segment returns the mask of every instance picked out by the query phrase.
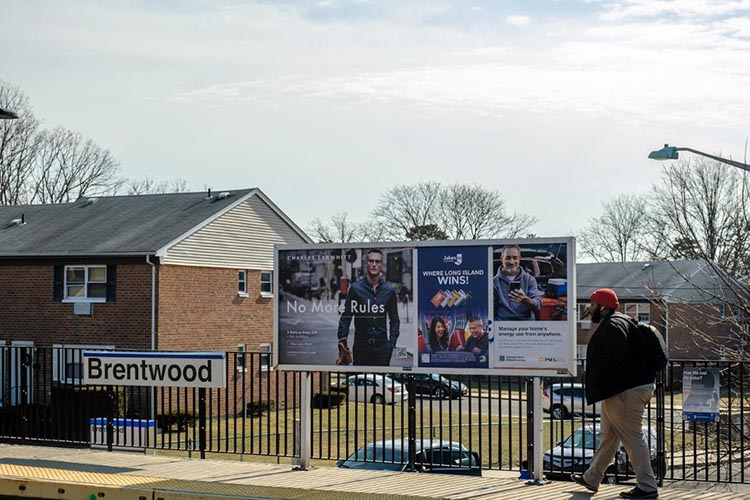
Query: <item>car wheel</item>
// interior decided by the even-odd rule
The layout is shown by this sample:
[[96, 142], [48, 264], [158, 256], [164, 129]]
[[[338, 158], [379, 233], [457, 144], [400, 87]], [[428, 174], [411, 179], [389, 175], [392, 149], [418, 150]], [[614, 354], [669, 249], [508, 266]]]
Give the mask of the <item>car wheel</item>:
[[375, 394], [371, 397], [370, 402], [372, 403], [379, 404], [383, 404], [385, 403], [385, 399], [383, 395], [379, 394]]
[[569, 413], [567, 409], [564, 405], [557, 404], [552, 407], [550, 414], [553, 419], [561, 420], [569, 417]]
[[435, 398], [442, 399], [446, 399], [449, 395], [449, 393], [444, 389], [446, 388], [438, 387], [433, 390], [433, 395]]

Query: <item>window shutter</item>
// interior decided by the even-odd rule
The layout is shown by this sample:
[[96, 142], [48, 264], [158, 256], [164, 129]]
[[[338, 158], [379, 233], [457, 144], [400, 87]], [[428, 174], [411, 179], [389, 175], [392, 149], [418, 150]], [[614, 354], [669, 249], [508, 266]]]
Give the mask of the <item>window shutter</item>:
[[107, 265], [107, 296], [106, 298], [107, 302], [116, 302], [116, 265]]
[[64, 293], [64, 266], [60, 265], [56, 265], [54, 268], [53, 291], [53, 300], [60, 303], [63, 299]]

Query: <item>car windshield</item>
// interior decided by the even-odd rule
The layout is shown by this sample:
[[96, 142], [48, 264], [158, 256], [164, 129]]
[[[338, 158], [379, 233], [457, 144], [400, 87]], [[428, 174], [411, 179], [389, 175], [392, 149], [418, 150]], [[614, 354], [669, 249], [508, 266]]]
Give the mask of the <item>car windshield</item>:
[[396, 450], [389, 445], [385, 445], [382, 443], [372, 443], [358, 450], [354, 456], [349, 457], [349, 460], [384, 462], [400, 462], [398, 463], [408, 462], [407, 450], [406, 447]]
[[600, 439], [600, 434], [598, 431], [594, 433], [589, 429], [578, 429], [564, 441], [562, 445], [563, 447], [572, 448], [595, 449], [598, 447]]

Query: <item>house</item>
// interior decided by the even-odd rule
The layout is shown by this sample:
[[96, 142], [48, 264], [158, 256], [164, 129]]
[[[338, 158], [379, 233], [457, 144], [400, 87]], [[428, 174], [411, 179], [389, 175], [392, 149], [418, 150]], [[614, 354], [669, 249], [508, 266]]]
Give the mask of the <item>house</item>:
[[577, 281], [578, 357], [585, 357], [586, 344], [594, 330], [585, 315], [591, 293], [598, 288], [612, 288], [620, 299], [620, 311], [657, 327], [665, 338], [671, 359], [685, 359], [708, 358], [715, 359], [741, 357], [746, 350], [747, 325], [742, 318], [742, 304], [748, 305], [748, 291], [711, 262], [704, 260], [681, 260], [675, 261], [626, 262], [622, 263], [577, 263]]
[[[0, 363], [4, 401], [29, 398], [39, 363], [33, 359], [45, 348], [52, 349], [52, 371], [55, 382], [80, 383], [81, 364], [79, 348], [112, 348], [127, 350], [159, 350], [270, 351], [273, 325], [273, 244], [310, 242], [309, 237], [257, 188], [219, 192], [184, 193], [129, 196], [106, 196], [78, 200], [74, 203], [0, 207], [0, 349], [6, 345], [6, 354]], [[237, 363], [245, 362], [243, 355], [237, 357]]]

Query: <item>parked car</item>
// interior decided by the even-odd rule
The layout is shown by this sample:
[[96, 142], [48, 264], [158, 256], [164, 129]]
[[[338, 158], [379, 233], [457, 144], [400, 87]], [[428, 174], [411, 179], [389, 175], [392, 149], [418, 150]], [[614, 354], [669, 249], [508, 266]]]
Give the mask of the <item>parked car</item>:
[[[543, 468], [551, 473], [566, 474], [575, 472], [582, 473], [588, 468], [595, 451], [599, 444], [601, 436], [599, 425], [587, 425], [576, 430], [564, 440], [555, 447], [545, 452], [543, 456]], [[624, 447], [620, 444], [620, 450], [612, 464], [608, 467], [607, 474], [633, 475], [633, 470]], [[642, 431], [649, 445], [652, 467], [657, 471], [657, 449], [656, 430], [643, 425]]]
[[340, 391], [347, 392], [349, 401], [368, 402], [379, 404], [389, 403], [390, 404], [400, 404], [408, 397], [408, 393], [403, 385], [387, 376], [369, 373], [353, 375], [343, 378], [337, 383], [332, 383], [332, 388]]
[[[413, 373], [414, 379], [414, 384], [413, 391], [417, 394], [430, 396], [441, 399], [448, 399], [459, 398], [468, 394], [468, 389], [466, 385], [435, 373], [430, 374], [418, 373]], [[406, 372], [394, 373], [388, 376], [396, 381], [401, 383], [408, 388], [407, 383], [410, 373]]]
[[563, 419], [567, 418], [572, 414], [584, 414], [594, 416], [600, 416], [600, 402], [593, 405], [586, 405], [583, 383], [556, 383], [544, 389], [542, 403], [543, 411], [549, 413], [553, 419]]
[[[415, 461], [416, 472], [454, 474], [478, 476], [482, 475], [480, 458], [477, 452], [471, 451], [458, 442], [435, 439], [416, 440]], [[341, 468], [356, 469], [399, 471], [409, 471], [409, 442], [407, 438], [402, 439], [393, 439], [369, 443], [359, 449], [345, 460], [339, 462], [337, 466]]]

